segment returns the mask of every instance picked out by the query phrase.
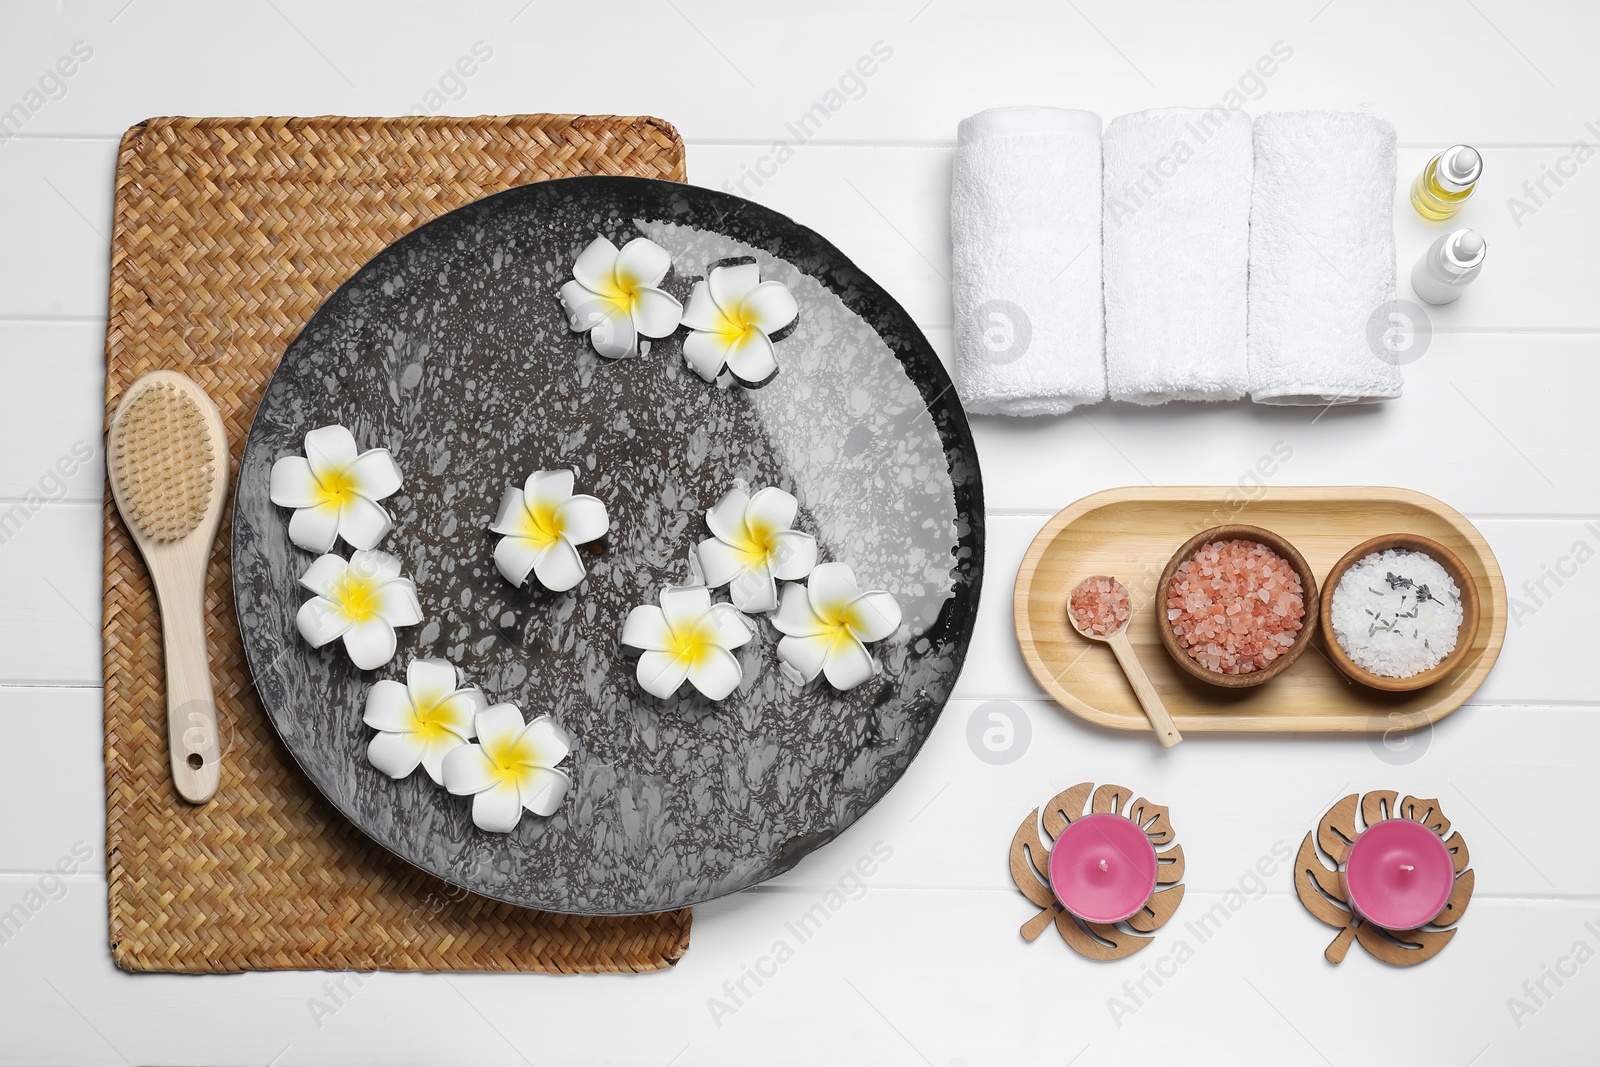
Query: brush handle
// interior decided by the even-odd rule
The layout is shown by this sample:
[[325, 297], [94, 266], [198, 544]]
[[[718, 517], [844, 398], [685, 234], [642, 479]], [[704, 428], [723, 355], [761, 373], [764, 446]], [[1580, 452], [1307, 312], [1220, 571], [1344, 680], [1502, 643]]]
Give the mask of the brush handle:
[[1163, 747], [1171, 747], [1183, 740], [1157, 691], [1144, 669], [1132, 647], [1125, 628], [1109, 635], [1107, 640], [1132, 687]]
[[205, 628], [203, 563], [198, 567], [163, 567], [169, 559], [147, 559], [160, 604], [166, 664], [167, 716], [170, 759], [175, 788], [184, 799], [197, 805], [211, 800], [220, 781], [220, 743]]

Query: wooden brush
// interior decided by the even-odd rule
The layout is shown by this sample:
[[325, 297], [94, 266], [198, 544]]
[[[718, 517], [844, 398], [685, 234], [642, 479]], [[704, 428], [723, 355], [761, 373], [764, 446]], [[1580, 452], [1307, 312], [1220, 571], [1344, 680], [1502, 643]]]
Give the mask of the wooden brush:
[[204, 606], [206, 568], [220, 521], [228, 478], [228, 453], [224, 426], [215, 404], [193, 380], [178, 372], [161, 370], [144, 374], [127, 388], [110, 421], [106, 454], [109, 479], [115, 502], [146, 563], [159, 603], [165, 649], [169, 751], [175, 786], [184, 799], [197, 804], [210, 800], [220, 779], [220, 748], [206, 637]]

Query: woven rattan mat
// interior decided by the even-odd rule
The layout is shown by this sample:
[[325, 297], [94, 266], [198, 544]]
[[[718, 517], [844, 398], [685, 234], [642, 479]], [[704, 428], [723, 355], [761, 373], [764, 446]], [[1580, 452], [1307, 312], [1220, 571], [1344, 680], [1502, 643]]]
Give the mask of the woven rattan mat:
[[[656, 970], [674, 964], [688, 946], [690, 911], [631, 918], [581, 918], [531, 911], [472, 896], [411, 868], [353, 829], [303, 778], [265, 716], [249, 679], [231, 596], [229, 515], [211, 559], [207, 600], [208, 628], [224, 752], [220, 788], [213, 802], [197, 810], [178, 799], [169, 777], [159, 621], [145, 568], [106, 494], [104, 663], [110, 942], [117, 965], [129, 970], [204, 972], [289, 968], [599, 972]], [[286, 347], [327, 295], [381, 249], [425, 221], [491, 193], [536, 180], [593, 173], [684, 179], [684, 149], [672, 125], [651, 118], [536, 116], [487, 118], [155, 119], [124, 136], [118, 156], [106, 363], [108, 414], [131, 379], [153, 368], [178, 368], [194, 377], [222, 409], [235, 466], [263, 388]]]

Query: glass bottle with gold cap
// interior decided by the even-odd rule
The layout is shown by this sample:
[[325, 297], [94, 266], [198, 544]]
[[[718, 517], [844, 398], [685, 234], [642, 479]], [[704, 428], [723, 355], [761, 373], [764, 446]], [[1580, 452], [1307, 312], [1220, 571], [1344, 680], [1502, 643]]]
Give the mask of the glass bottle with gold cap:
[[1436, 155], [1428, 162], [1413, 184], [1411, 194], [1413, 206], [1425, 219], [1442, 220], [1452, 217], [1472, 194], [1482, 173], [1481, 155], [1469, 145], [1455, 145]]

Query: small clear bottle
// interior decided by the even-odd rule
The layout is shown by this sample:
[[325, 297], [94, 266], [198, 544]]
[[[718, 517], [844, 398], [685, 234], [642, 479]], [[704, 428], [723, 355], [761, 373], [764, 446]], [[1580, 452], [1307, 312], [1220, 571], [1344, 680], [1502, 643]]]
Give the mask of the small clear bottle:
[[1414, 208], [1425, 218], [1437, 221], [1453, 217], [1472, 194], [1482, 173], [1482, 158], [1475, 149], [1467, 145], [1455, 145], [1431, 158], [1413, 183], [1411, 197]]
[[1464, 228], [1456, 230], [1437, 239], [1416, 263], [1411, 276], [1413, 289], [1421, 299], [1435, 305], [1453, 302], [1479, 274], [1486, 254], [1486, 243], [1476, 231]]

